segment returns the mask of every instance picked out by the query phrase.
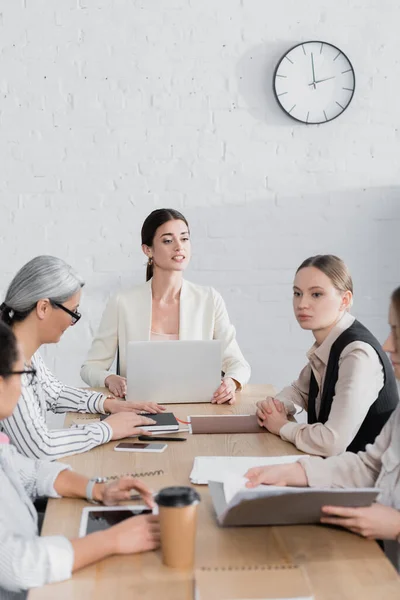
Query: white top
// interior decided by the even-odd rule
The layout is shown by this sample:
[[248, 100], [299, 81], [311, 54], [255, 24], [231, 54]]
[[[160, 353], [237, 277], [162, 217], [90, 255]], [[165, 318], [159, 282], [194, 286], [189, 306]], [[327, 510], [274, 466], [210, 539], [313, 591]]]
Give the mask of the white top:
[[[97, 332], [86, 360], [81, 369], [81, 377], [91, 387], [103, 387], [116, 354], [119, 350], [120, 375], [126, 376], [126, 353], [128, 341], [146, 341], [151, 339], [152, 304], [151, 280], [128, 291], [119, 292], [109, 300], [104, 312]], [[214, 288], [197, 285], [184, 280], [182, 285], [180, 299], [179, 340], [221, 340], [223, 357], [222, 368], [226, 377], [232, 377], [242, 386], [248, 382], [251, 372], [250, 367], [240, 351], [236, 338], [236, 331], [229, 319], [225, 304], [220, 294]]]
[[[381, 490], [377, 500], [381, 504], [400, 510], [400, 404], [399, 404], [373, 444], [368, 444], [365, 451], [355, 454], [348, 451], [340, 456], [326, 459], [316, 457], [299, 459], [307, 474], [308, 482], [311, 487], [331, 487], [335, 488], [352, 487], [370, 487], [375, 486]], [[384, 541], [385, 551], [388, 557], [400, 572], [400, 543], [395, 541]]]
[[51, 410], [55, 413], [64, 413], [68, 411], [87, 413], [104, 413], [103, 409], [105, 396], [99, 393], [63, 385], [50, 371], [45, 365], [38, 352], [32, 358], [32, 365], [38, 372], [32, 385], [27, 385], [27, 377], [22, 375], [22, 392], [17, 405], [12, 415], [0, 423], [0, 428], [4, 430], [14, 444], [22, 454], [34, 458], [52, 460], [73, 454], [87, 451], [99, 445], [110, 441], [112, 434], [111, 428], [105, 421], [66, 429], [58, 429], [50, 430], [46, 423], [46, 416], [47, 410]]
[[74, 557], [73, 548], [69, 540], [61, 536], [52, 536], [38, 537], [37, 513], [31, 500], [39, 496], [59, 497], [54, 488], [54, 482], [60, 472], [69, 468], [67, 465], [31, 459], [21, 456], [12, 445], [0, 443], [0, 600], [21, 600], [27, 596], [23, 590], [67, 579], [71, 576]]
[[[321, 456], [330, 456], [344, 452], [354, 438], [363, 422], [371, 406], [376, 400], [384, 384], [383, 368], [378, 355], [372, 346], [365, 342], [356, 341], [346, 345], [339, 358], [339, 372], [331, 409], [328, 419], [325, 423], [306, 424], [288, 423], [281, 428], [280, 435], [283, 440], [292, 442], [299, 449], [309, 454], [317, 454]], [[347, 312], [342, 317], [319, 347], [315, 343], [307, 354], [309, 362], [301, 372], [298, 379], [275, 396], [287, 405], [289, 412], [294, 412], [293, 402], [307, 410], [311, 371], [313, 372], [320, 390], [316, 399], [316, 412], [318, 416], [330, 351], [333, 344], [341, 334], [353, 324], [355, 318]]]

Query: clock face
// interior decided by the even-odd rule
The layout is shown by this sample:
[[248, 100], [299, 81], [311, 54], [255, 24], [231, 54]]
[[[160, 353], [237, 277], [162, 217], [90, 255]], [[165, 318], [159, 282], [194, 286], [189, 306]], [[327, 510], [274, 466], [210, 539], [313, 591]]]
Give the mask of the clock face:
[[295, 119], [308, 124], [320, 124], [336, 118], [347, 108], [353, 96], [355, 87], [355, 76], [353, 68], [347, 56], [339, 49], [331, 44], [319, 41], [310, 41], [298, 45], [289, 50], [281, 59], [276, 69], [274, 77], [274, 91], [278, 102], [286, 113]]

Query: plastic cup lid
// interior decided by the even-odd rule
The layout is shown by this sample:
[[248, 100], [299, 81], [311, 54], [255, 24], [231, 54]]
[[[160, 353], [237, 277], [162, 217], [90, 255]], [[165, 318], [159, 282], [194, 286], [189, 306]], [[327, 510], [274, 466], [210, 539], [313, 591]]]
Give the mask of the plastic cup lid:
[[200, 501], [200, 497], [194, 488], [183, 486], [170, 486], [172, 487], [167, 487], [160, 490], [155, 499], [156, 503], [161, 506], [172, 507], [180, 507], [187, 506]]

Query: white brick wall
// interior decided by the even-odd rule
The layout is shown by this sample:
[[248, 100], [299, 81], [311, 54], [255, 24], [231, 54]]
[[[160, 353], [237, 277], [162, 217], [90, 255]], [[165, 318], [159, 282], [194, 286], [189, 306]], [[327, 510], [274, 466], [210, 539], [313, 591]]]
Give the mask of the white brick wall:
[[[61, 0], [6, 0], [0, 14], [0, 237], [1, 241], [0, 288], [3, 293], [14, 272], [27, 260], [40, 253], [53, 253], [67, 260], [83, 274], [87, 282], [82, 303], [83, 321], [67, 332], [59, 346], [45, 349], [47, 364], [66, 382], [80, 384], [79, 371], [108, 295], [118, 289], [144, 280], [144, 269], [139, 234], [143, 219], [154, 207], [171, 206], [182, 210], [192, 224], [194, 255], [188, 279], [217, 287], [225, 298], [242, 347], [253, 368], [253, 382], [286, 383], [298, 372], [312, 339], [295, 324], [291, 308], [291, 282], [296, 267], [308, 254], [333, 252], [346, 259], [353, 273], [356, 290], [354, 311], [382, 340], [386, 334], [386, 315], [389, 293], [399, 282], [400, 177], [399, 84], [398, 72], [400, 4], [385, 0], [385, 12], [378, 0], [282, 0], [278, 3], [258, 0]], [[306, 127], [285, 117], [272, 96], [272, 73], [281, 54], [293, 44], [309, 39], [322, 39], [342, 47], [354, 64], [358, 86], [351, 107], [337, 120], [319, 127]]]

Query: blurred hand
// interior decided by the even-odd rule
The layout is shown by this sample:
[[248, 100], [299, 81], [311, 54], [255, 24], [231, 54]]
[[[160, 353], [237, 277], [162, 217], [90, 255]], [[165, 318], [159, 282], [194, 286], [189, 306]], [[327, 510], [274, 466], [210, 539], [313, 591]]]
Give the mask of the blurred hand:
[[393, 508], [377, 503], [375, 503], [368, 507], [362, 507], [356, 508], [325, 506], [321, 509], [324, 515], [321, 519], [321, 523], [341, 526], [361, 536], [371, 539], [379, 539], [394, 540], [400, 535], [400, 512]]
[[211, 403], [221, 404], [226, 403], [232, 404], [235, 402], [236, 382], [231, 378], [227, 377], [222, 380], [221, 384], [214, 394], [213, 399], [212, 397]]
[[274, 398], [269, 397], [265, 400], [257, 403], [258, 410], [257, 411], [258, 423], [272, 433], [279, 435], [280, 430], [288, 421], [284, 404], [280, 401]]
[[305, 471], [300, 463], [296, 462], [291, 464], [281, 465], [277, 465], [262, 467], [255, 467], [248, 470], [244, 477], [250, 480], [246, 483], [246, 487], [251, 488], [256, 487], [261, 484], [279, 486], [284, 486], [307, 487], [308, 483], [307, 477]]
[[137, 479], [130, 476], [126, 476], [107, 484], [96, 484], [95, 489], [98, 485], [98, 494], [96, 489], [93, 490], [95, 499], [108, 506], [114, 506], [125, 500], [129, 500], [132, 495], [132, 490], [139, 492], [147, 506], [151, 508], [155, 506], [151, 490], [143, 483]]
[[113, 395], [123, 398], [127, 394], [127, 382], [126, 378], [116, 375], [109, 375], [105, 380], [105, 385]]
[[140, 425], [150, 425], [155, 424], [154, 420], [149, 418], [137, 415], [135, 412], [119, 412], [106, 418], [103, 422], [108, 423], [111, 427], [113, 433], [111, 439], [116, 440], [134, 435], [138, 435], [147, 433], [140, 429]]
[[112, 542], [112, 547], [115, 554], [127, 554], [143, 552], [154, 550], [160, 546], [160, 530], [159, 519], [157, 515], [148, 514], [144, 515], [134, 516], [125, 520], [118, 524], [113, 526], [106, 532]]
[[137, 414], [142, 411], [154, 414], [156, 413], [160, 413], [166, 410], [163, 406], [159, 405], [156, 403], [136, 403], [128, 402], [124, 400], [120, 400], [116, 398], [107, 398], [104, 403], [104, 411], [107, 413], [114, 414], [120, 412], [134, 412]]

